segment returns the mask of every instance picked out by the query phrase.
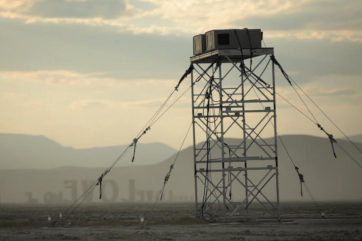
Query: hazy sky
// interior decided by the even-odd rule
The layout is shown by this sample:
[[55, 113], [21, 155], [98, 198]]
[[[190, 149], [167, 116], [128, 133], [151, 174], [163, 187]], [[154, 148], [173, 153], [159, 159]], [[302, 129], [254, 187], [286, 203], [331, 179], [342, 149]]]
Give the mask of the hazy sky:
[[[340, 126], [348, 135], [361, 134], [362, 106], [362, 0], [155, 0], [0, 0], [0, 132], [44, 135], [66, 146], [85, 147], [125, 144], [129, 143], [175, 85], [189, 64], [189, 58], [192, 54], [192, 36], [216, 28], [262, 28], [267, 46], [275, 47], [275, 54], [285, 68]], [[188, 94], [152, 130], [142, 141], [147, 142], [164, 142], [174, 147], [178, 146], [191, 120], [190, 95]], [[296, 133], [321, 135], [320, 131], [282, 101], [278, 99], [278, 130], [280, 134]], [[292, 100], [296, 98], [284, 79], [279, 78], [277, 91]], [[333, 134], [339, 135], [330, 125], [324, 124]]]

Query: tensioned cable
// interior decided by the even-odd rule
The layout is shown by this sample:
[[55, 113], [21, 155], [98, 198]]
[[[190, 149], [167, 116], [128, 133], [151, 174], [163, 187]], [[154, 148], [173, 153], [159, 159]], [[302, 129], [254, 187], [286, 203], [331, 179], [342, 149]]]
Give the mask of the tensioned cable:
[[[292, 107], [296, 110], [311, 122], [314, 124], [316, 124], [315, 123], [312, 118], [311, 118], [305, 113], [300, 109], [293, 104], [286, 98], [284, 97], [280, 94], [276, 92], [276, 94], [286, 102]], [[356, 158], [354, 158], [352, 154], [351, 154], [345, 149], [337, 142], [335, 142], [340, 149], [353, 161], [361, 168], [362, 168], [362, 166], [360, 162], [358, 162]], [[358, 149], [358, 147], [345, 135], [346, 138], [348, 138], [350, 143]], [[337, 129], [339, 128], [336, 125]], [[333, 121], [331, 120], [330, 120], [331, 122]]]
[[207, 203], [210, 178], [209, 167], [210, 169], [209, 157], [210, 159], [210, 141], [212, 133], [210, 135], [209, 132], [209, 128], [210, 120], [209, 122], [210, 108], [210, 101], [212, 101], [212, 94], [213, 88], [212, 90], [214, 80], [214, 76], [216, 72], [220, 67], [220, 62], [217, 62], [216, 68], [214, 69], [213, 70], [209, 80], [208, 81], [208, 89], [207, 89], [205, 94], [205, 98], [207, 98], [207, 105], [206, 126], [206, 172], [205, 177], [203, 194], [201, 211], [203, 216], [206, 203]]
[[302, 187], [303, 183], [305, 183], [304, 175], [299, 171], [299, 168], [293, 160], [284, 142], [280, 136], [278, 136], [278, 138], [289, 159], [294, 167], [295, 170], [298, 176], [300, 184], [300, 188], [301, 196], [303, 196], [303, 191]]
[[150, 125], [154, 125], [154, 124], [159, 121], [158, 120], [164, 116], [170, 109], [171, 108], [187, 93], [190, 89], [192, 87], [187, 87], [189, 88], [185, 89], [183, 93], [173, 102], [155, 119], [154, 120]]
[[[298, 176], [300, 182], [300, 186], [301, 196], [303, 196], [302, 184], [305, 183], [304, 177], [299, 170], [299, 167], [297, 167], [295, 162], [293, 160], [289, 152], [284, 143], [284, 142], [280, 136], [278, 136], [278, 138], [289, 159], [293, 165], [296, 172]], [[258, 99], [260, 99], [260, 98], [255, 89], [253, 87], [254, 92]], [[264, 107], [263, 103], [259, 102], [260, 105], [264, 108]]]
[[[312, 118], [311, 118], [306, 114], [294, 105], [287, 99], [277, 93], [276, 94], [284, 100], [294, 108], [300, 113], [313, 123], [317, 125], [324, 133], [326, 133], [331, 142], [334, 155], [335, 155], [333, 143], [337, 143], [337, 144], [344, 153], [349, 156], [351, 160], [352, 160], [362, 169], [362, 165], [348, 152], [338, 143], [336, 141], [331, 134], [327, 133], [323, 128], [318, 122], [316, 118], [308, 106], [302, 98], [296, 89], [292, 84], [292, 81], [301, 91], [318, 109], [345, 137], [361, 154], [361, 151], [350, 139], [333, 121], [320, 107], [293, 79], [288, 76], [279, 63], [275, 59], [275, 61], [279, 67], [283, 74], [287, 79], [293, 89], [308, 111]], [[318, 207], [311, 192], [305, 182], [303, 175], [299, 172], [299, 168], [296, 165], [281, 138], [279, 137], [280, 141], [295, 169], [299, 177], [301, 185], [304, 184], [308, 193], [312, 200], [316, 205]], [[275, 56], [272, 56], [272, 60], [273, 58]], [[302, 188], [301, 193], [302, 195]]]
[[150, 125], [152, 125], [156, 122], [172, 107], [176, 104], [176, 102], [186, 94], [188, 90], [190, 90], [193, 85], [194, 85], [202, 79], [204, 75], [214, 64], [214, 62], [213, 62], [205, 69], [191, 85], [172, 103], [165, 109], [163, 113], [159, 114], [159, 116], [152, 121]]
[[[280, 136], [278, 136], [278, 138], [289, 159], [293, 165], [298, 177], [300, 184], [301, 197], [302, 196], [303, 196], [302, 184], [305, 183], [304, 177], [299, 170], [299, 168], [293, 160], [290, 153], [289, 152], [284, 143], [284, 142]], [[260, 99], [260, 98], [255, 89], [253, 87], [254, 92], [258, 99]], [[264, 108], [264, 107], [263, 103], [260, 102], [259, 104]], [[304, 114], [306, 113], [301, 112], [298, 108], [298, 111]], [[304, 116], [308, 117], [307, 115]], [[311, 119], [310, 119], [311, 121], [313, 120]]]
[[162, 112], [163, 109], [167, 104], [171, 97], [178, 89], [183, 80], [190, 74], [191, 74], [194, 69], [192, 62], [189, 67], [185, 72], [172, 92], [166, 99], [160, 107], [144, 127], [142, 132], [142, 128], [139, 135], [137, 137], [133, 139], [133, 144], [129, 145], [134, 147], [132, 162], [134, 161], [136, 152], [136, 146], [139, 139], [150, 130], [151, 127], [173, 106], [192, 86], [203, 78], [203, 75], [213, 66], [214, 62], [208, 66], [196, 80], [192, 83], [190, 87], [183, 92], [167, 109]]
[[[360, 153], [362, 153], [361, 149], [352, 141], [336, 123], [330, 118], [314, 100], [299, 86], [297, 82], [286, 73], [280, 64], [275, 58], [274, 56], [271, 56], [272, 61], [278, 66], [282, 73], [294, 90], [298, 95], [299, 96], [298, 91], [293, 87], [292, 83], [296, 85], [301, 91], [315, 106], [326, 118], [326, 119], [330, 121], [334, 127], [340, 131], [340, 132], [356, 150]], [[327, 133], [319, 123], [317, 123], [318, 128], [323, 131], [327, 135], [330, 140], [334, 154], [335, 158], [337, 156], [336, 155], [334, 151], [334, 145], [332, 144], [337, 143], [337, 142], [331, 134]], [[307, 106], [308, 105], [305, 105], [308, 110], [313, 117], [313, 114]], [[304, 104], [304, 101], [299, 97], [301, 99]]]
[[[90, 185], [86, 191], [85, 191], [64, 211], [65, 216], [63, 219], [63, 221], [65, 221], [69, 218], [72, 213], [87, 197], [94, 189], [97, 185], [98, 181], [99, 180], [95, 181]], [[123, 151], [115, 160], [112, 164], [106, 171], [112, 169], [116, 164], [126, 153], [129, 150], [130, 146], [127, 146]], [[57, 222], [56, 220], [53, 224], [55, 225]]]
[[[89, 186], [87, 190], [83, 192], [81, 196], [67, 209], [64, 212], [65, 215], [63, 220], [58, 220], [60, 221], [64, 221], [64, 222], [68, 220], [75, 209], [79, 207], [82, 203], [88, 196], [90, 193], [94, 191], [97, 182], [94, 182], [93, 184]], [[58, 221], [56, 221], [52, 224], [55, 225], [56, 225]]]
[[[189, 68], [185, 72], [174, 89], [171, 93], [157, 110], [153, 116], [148, 120], [146, 124], [141, 130], [131, 144], [127, 146], [124, 150], [108, 169], [105, 170], [94, 184], [93, 184], [77, 199], [72, 204], [67, 210], [69, 210], [67, 217], [69, 217], [72, 211], [82, 203], [90, 192], [94, 190], [95, 186], [100, 185], [100, 198], [101, 196], [101, 187], [103, 179], [111, 170], [124, 155], [128, 151], [130, 147], [134, 147], [133, 157], [132, 158], [132, 163], [135, 157], [136, 145], [139, 139], [150, 130], [151, 126], [153, 126], [171, 107], [175, 105], [175, 104], [190, 88], [186, 89], [175, 101], [168, 106], [166, 110], [162, 111], [167, 104], [171, 97], [178, 89], [182, 81], [191, 73], [193, 69], [192, 63]], [[214, 63], [212, 63], [194, 82], [191, 86], [198, 82], [208, 70], [212, 67]]]
[[171, 173], [177, 161], [181, 151], [189, 133], [193, 123], [191, 122], [183, 139], [180, 146], [178, 151], [171, 165], [170, 164], [170, 168], [166, 175], [164, 179], [164, 182], [160, 192], [159, 200], [162, 200], [164, 192], [166, 185], [170, 179]]
[[[294, 167], [295, 172], [296, 171], [300, 184], [300, 188], [301, 196], [303, 196], [303, 192], [302, 187], [303, 185], [307, 191], [308, 195], [312, 201], [319, 211], [321, 211], [321, 210], [305, 181], [303, 174], [299, 171], [299, 167], [296, 164], [291, 156], [291, 155], [284, 142], [280, 136], [278, 136], [278, 138], [290, 161]], [[298, 108], [295, 106], [285, 98], [282, 96], [278, 94], [278, 96], [282, 98], [289, 104], [302, 114], [309, 120], [313, 123], [313, 120], [307, 115]], [[253, 87], [254, 92], [259, 100], [260, 98], [259, 96]], [[263, 107], [265, 106], [260, 102], [259, 104]]]
[[[321, 213], [321, 209], [322, 210], [316, 201], [310, 189], [304, 179], [304, 177], [299, 170], [299, 167], [296, 166], [296, 164], [292, 158], [286, 146], [281, 137], [278, 137], [278, 138], [290, 161], [292, 163], [297, 174], [300, 182], [301, 195], [303, 196], [302, 186], [304, 186], [307, 192], [313, 203]], [[314, 124], [315, 124], [312, 118], [311, 118], [301, 110], [294, 105], [287, 99], [277, 93], [279, 97], [280, 97], [284, 100]], [[360, 168], [362, 168], [361, 164], [349, 153], [338, 143], [337, 144], [345, 154], [349, 156]], [[258, 95], [254, 89], [255, 94], [259, 99]], [[304, 93], [306, 96], [306, 93], [301, 89]], [[263, 106], [262, 102], [260, 104]], [[294, 79], [293, 82], [295, 82]]]
[[274, 55], [271, 55], [271, 59], [275, 65], [279, 68], [285, 78], [298, 96], [299, 98], [314, 120], [315, 121], [315, 125], [324, 133], [326, 134], [330, 142], [333, 154], [336, 159], [337, 157], [334, 145], [337, 141], [334, 137], [333, 135], [326, 131], [323, 127], [317, 120], [312, 112], [306, 103], [301, 97], [298, 92], [294, 87], [292, 83], [292, 79], [290, 77], [285, 71], [281, 65], [276, 59]]
[[[337, 141], [332, 137], [334, 136], [326, 132], [323, 128], [317, 121], [315, 117], [308, 107], [299, 95], [298, 91], [296, 90], [292, 84], [292, 81], [302, 92], [317, 108], [335, 127], [339, 130], [350, 143], [351, 144], [361, 153], [362, 153], [362, 151], [358, 148], [356, 144], [351, 141], [350, 139], [336, 124], [320, 107], [302, 88], [298, 85], [296, 81], [293, 80], [284, 70], [278, 61], [276, 60], [274, 55], [272, 55], [271, 58], [274, 63], [278, 66], [282, 73], [299, 97], [313, 118], [317, 123], [318, 128], [323, 131], [327, 135], [330, 140], [332, 147], [333, 150], [334, 148], [333, 143], [337, 143]], [[264, 44], [266, 47], [266, 44], [264, 40]], [[335, 157], [336, 157], [335, 151], [334, 153]]]
[[[307, 109], [311, 114], [314, 119], [315, 123], [320, 130], [326, 134], [330, 141], [333, 153], [336, 159], [336, 154], [334, 146], [334, 144], [338, 144], [337, 140], [334, 138], [332, 134], [328, 133], [316, 119], [306, 104], [302, 99], [298, 92], [293, 85], [297, 86], [304, 96], [306, 96], [319, 111], [338, 129], [347, 140], [358, 152], [362, 153], [362, 152], [355, 143], [350, 140], [350, 139], [324, 111], [322, 109], [301, 87], [295, 80], [288, 75], [286, 73], [282, 67], [277, 61], [273, 55], [272, 58], [273, 62], [277, 64], [277, 65], [284, 75], [288, 76], [286, 77], [288, 81], [300, 98]], [[361, 165], [349, 152], [339, 145], [340, 147], [350, 158], [352, 160], [360, 167], [361, 167]], [[282, 98], [286, 101], [289, 102], [286, 99]], [[305, 112], [303, 115], [307, 116], [306, 115]], [[311, 121], [311, 118], [307, 118], [310, 119]]]
[[[129, 148], [133, 146], [134, 150], [133, 154], [132, 161], [133, 162], [135, 155], [137, 141], [149, 130], [150, 130], [151, 126], [155, 124], [177, 101], [186, 93], [189, 88], [168, 107], [165, 111], [161, 113], [161, 112], [174, 93], [178, 90], [178, 88], [181, 83], [187, 76], [187, 75], [191, 73], [193, 68], [192, 63], [186, 71], [184, 75], [183, 75], [174, 89], [171, 93], [147, 122], [145, 126], [141, 130], [133, 140], [133, 142], [124, 149], [122, 153], [118, 156], [110, 166], [110, 167], [105, 170], [92, 185], [90, 185], [88, 189], [79, 196], [70, 206], [70, 207], [65, 210], [66, 216], [64, 219], [65, 221], [69, 217], [74, 210], [76, 208], [82, 203], [90, 192], [94, 190], [94, 189], [98, 184], [100, 187], [100, 199], [102, 195], [101, 191], [101, 187], [103, 179], [112, 169], [125, 154], [129, 149]], [[55, 220], [54, 225], [58, 222]]]
[[362, 167], [361, 163], [356, 160], [348, 151], [343, 148], [341, 144], [337, 143], [337, 145], [348, 157], [352, 160], [362, 169]]
[[[157, 201], [162, 201], [164, 195], [164, 191], [169, 180], [170, 180], [171, 174], [174, 168], [176, 163], [179, 159], [178, 159], [183, 147], [186, 140], [189, 134], [190, 130], [192, 126], [192, 122], [191, 122], [181, 143], [176, 154], [174, 159], [173, 159], [172, 163], [169, 168], [169, 170], [166, 175], [163, 182], [161, 190], [159, 193], [159, 195], [156, 199], [151, 207], [150, 216], [152, 216], [152, 214], [154, 211], [155, 205], [159, 202]], [[144, 219], [146, 215], [144, 213], [143, 215]]]
[[292, 84], [291, 86], [297, 95], [298, 97], [305, 107], [317, 125], [318, 122], [315, 116], [304, 100], [303, 100], [301, 96], [297, 90]]
[[146, 123], [144, 126], [136, 136], [140, 136], [144, 130], [152, 125], [156, 122], [155, 120], [167, 103], [171, 98], [175, 92], [177, 92], [180, 85], [185, 78], [191, 73], [194, 68], [192, 62], [189, 67], [182, 76], [173, 90], [161, 105], [151, 117]]
[[206, 139], [207, 137], [206, 144], [206, 169], [205, 182], [203, 196], [203, 201], [201, 211], [203, 216], [203, 214], [205, 205], [206, 205], [208, 193], [209, 179], [208, 181], [210, 173], [209, 172], [209, 168], [210, 162], [209, 164], [210, 156], [210, 139], [211, 133], [209, 136], [209, 129], [208, 124], [209, 126], [210, 102], [212, 94], [212, 84], [214, 80], [214, 73], [215, 73], [217, 68], [216, 68], [208, 83], [209, 83], [209, 88], [207, 92], [206, 93], [207, 103], [207, 107], [206, 126], [207, 124], [206, 131]]
[[303, 196], [303, 192], [302, 188], [304, 185], [306, 192], [307, 190], [308, 195], [312, 202], [316, 207], [320, 213], [322, 213], [322, 209], [320, 207], [318, 203], [314, 197], [311, 191], [304, 178], [303, 174], [299, 171], [299, 167], [296, 164], [290, 154], [286, 146], [281, 137], [278, 137], [283, 148], [285, 150], [288, 157], [288, 158], [294, 167], [299, 179], [300, 185], [301, 196]]
[[[152, 218], [155, 207], [156, 204], [163, 199], [164, 191], [169, 180], [170, 180], [171, 174], [173, 170], [181, 152], [185, 142], [187, 138], [189, 133], [192, 126], [192, 120], [189, 126], [177, 152], [173, 161], [169, 168], [169, 170], [166, 175], [163, 182], [161, 190], [159, 193], [159, 195], [155, 200], [151, 207], [150, 214], [149, 216]], [[146, 217], [145, 212], [143, 215], [144, 219]]]
[[293, 165], [295, 168], [296, 166], [296, 165], [291, 156], [287, 148], [286, 149], [286, 144], [285, 146], [284, 142], [280, 136], [278, 136], [278, 138], [280, 141], [282, 145], [282, 146], [286, 152], [286, 153], [289, 158], [289, 159]]
[[[164, 192], [165, 187], [169, 180], [172, 171], [178, 158], [183, 146], [186, 139], [192, 126], [192, 121], [189, 127], [178, 151], [173, 162], [170, 166], [170, 168], [164, 179], [164, 182], [161, 190], [160, 193], [159, 199], [158, 198], [155, 202], [155, 205], [158, 201], [158, 200], [162, 200]], [[210, 68], [215, 63], [213, 63], [205, 70], [204, 70], [202, 74], [200, 74], [198, 78], [192, 83], [190, 87], [185, 90], [173, 103], [171, 103], [163, 113], [159, 115], [160, 116], [153, 121], [156, 122], [181, 98], [187, 93], [189, 89], [203, 78], [203, 76]]]
[[304, 91], [296, 81], [291, 78], [292, 81], [301, 91], [315, 106], [325, 117], [328, 120], [332, 123], [349, 142], [352, 145], [361, 153], [362, 153], [362, 151], [345, 133], [340, 127], [336, 124], [316, 102]]
[[321, 214], [322, 216], [322, 209], [316, 200], [309, 187], [305, 181], [303, 184], [303, 185], [305, 188], [308, 194], [308, 195], [312, 201], [315, 206]]
[[[334, 138], [333, 135], [329, 134], [316, 120], [314, 120], [309, 116], [305, 113], [299, 108], [293, 104], [286, 98], [284, 97], [276, 91], [274, 93], [280, 97], [291, 106], [306, 118], [311, 122], [316, 125], [317, 125], [317, 127], [327, 135], [330, 141], [333, 153], [336, 159], [335, 147], [334, 149], [334, 143], [338, 143], [337, 142]], [[257, 82], [262, 83], [264, 82], [257, 80], [261, 80], [260, 77], [256, 76], [254, 73], [250, 72], [251, 73], [251, 77], [255, 78]], [[286, 72], [285, 74], [287, 75]]]
[[279, 68], [284, 77], [288, 82], [289, 84], [292, 88], [308, 112], [315, 122], [316, 125], [318, 122], [316, 118], [311, 110], [306, 103], [302, 98], [298, 91], [297, 90], [293, 85], [292, 83], [292, 79], [286, 72], [279, 62], [276, 59], [274, 55], [271, 55], [271, 58], [270, 58], [275, 65]]
[[[191, 122], [181, 143], [179, 148], [178, 149], [177, 153], [176, 153], [171, 165], [170, 164], [169, 170], [166, 175], [163, 182], [161, 190], [159, 193], [159, 195], [155, 200], [151, 207], [150, 214], [150, 218], [151, 216], [152, 218], [155, 207], [155, 205], [159, 202], [157, 201], [162, 201], [164, 195], [164, 191], [169, 180], [170, 180], [171, 174], [174, 168], [176, 163], [179, 159], [179, 156], [181, 152], [185, 142], [189, 134], [190, 130], [192, 126], [192, 122]], [[143, 215], [144, 218], [146, 218], [145, 212]]]
[[137, 135], [138, 136], [142, 133], [144, 129], [145, 129], [149, 126], [151, 126], [151, 124], [154, 120], [159, 114], [167, 103], [170, 99], [171, 99], [172, 95], [177, 91], [174, 89], [161, 105], [152, 116], [146, 123]]
[[305, 113], [303, 111], [293, 104], [286, 98], [277, 92], [275, 92], [276, 94], [291, 106], [301, 114], [307, 119], [314, 124], [315, 124], [314, 120]]

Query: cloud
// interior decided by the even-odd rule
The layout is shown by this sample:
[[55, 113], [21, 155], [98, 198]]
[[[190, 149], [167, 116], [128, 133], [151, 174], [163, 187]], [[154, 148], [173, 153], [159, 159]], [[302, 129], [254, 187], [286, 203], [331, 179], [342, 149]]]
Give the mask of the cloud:
[[18, 12], [23, 11], [27, 9], [32, 5], [34, 0], [11, 0], [13, 1], [5, 0], [0, 0], [0, 9], [4, 11], [16, 11]]
[[196, 34], [217, 28], [238, 28], [243, 27], [262, 28], [268, 38], [285, 39], [316, 39], [332, 41], [347, 41], [362, 42], [362, 2], [358, 0], [341, 1], [337, 0], [242, 0], [230, 0], [226, 1], [218, 0], [186, 0], [182, 1], [176, 0], [109, 0], [105, 1], [91, 0], [22, 0], [8, 1], [0, 0], [0, 15], [4, 18], [21, 19], [28, 23], [42, 22], [52, 24], [66, 23], [71, 24], [81, 24], [99, 27], [108, 27], [114, 31], [129, 32], [136, 34], [148, 34], [169, 35]]
[[[243, 1], [235, 0], [224, 1], [220, 0], [207, 0], [201, 1], [187, 0], [183, 1], [171, 0], [167, 1], [157, 0], [150, 0], [148, 1], [159, 7], [152, 13], [158, 14], [165, 18], [169, 19], [183, 25], [187, 25], [191, 28], [197, 28], [197, 26], [204, 27], [223, 27], [230, 24], [234, 20], [243, 19], [249, 16], [256, 15], [274, 15], [286, 11], [292, 11], [302, 3], [307, 2], [302, 0], [297, 2], [289, 0], [277, 0], [263, 1], [247, 0]], [[188, 25], [192, 23], [192, 26]]]
[[103, 109], [113, 104], [112, 102], [103, 100], [81, 100], [83, 101], [78, 101], [71, 103], [70, 107], [74, 110], [79, 109]]
[[226, 1], [218, 0], [202, 0], [204, 1], [188, 0], [183, 1], [173, 0], [166, 1], [160, 0], [144, 0], [156, 6], [154, 9], [143, 13], [144, 16], [159, 16], [159, 18], [167, 20], [171, 24], [163, 26], [173, 33], [181, 32], [191, 33], [195, 34], [196, 33], [204, 32], [210, 29], [219, 28], [230, 28], [241, 27], [234, 24], [237, 21], [253, 15], [271, 15], [278, 14], [284, 11], [292, 11], [307, 0], [302, 0], [297, 2], [289, 0], [246, 0], [242, 1], [236, 0], [230, 0]]
[[346, 103], [348, 102], [352, 105], [361, 105], [362, 103], [359, 101], [362, 97], [362, 75], [346, 75], [330, 74], [325, 75], [316, 77], [313, 82], [308, 83], [304, 87], [307, 92], [312, 96], [319, 97], [326, 99], [325, 97], [330, 97], [336, 99], [342, 103]]
[[344, 30], [313, 30], [313, 28], [309, 29], [291, 30], [269, 30], [266, 28], [264, 28], [264, 39], [287, 39], [310, 40], [322, 40], [328, 42], [340, 42], [345, 41], [356, 42], [358, 43], [362, 42], [362, 31]]
[[125, 12], [126, 5], [123, 0], [108, 0], [104, 1], [94, 0], [37, 0], [32, 7], [28, 11], [29, 14], [51, 18], [94, 18], [96, 17], [108, 19], [113, 18], [117, 18]]
[[114, 26], [121, 29], [125, 28], [123, 24], [117, 20], [123, 19], [133, 15], [137, 10], [125, 0], [108, 0], [104, 1], [92, 0], [15, 0], [14, 3], [9, 3], [5, 0], [0, 0], [0, 17], [11, 19], [21, 19], [25, 21], [25, 23], [36, 23], [36, 22], [57, 24], [61, 23], [74, 24], [83, 24], [93, 26]]
[[241, 21], [242, 24], [257, 26], [261, 26], [264, 28], [271, 30], [334, 30], [362, 30], [362, 2], [358, 0], [343, 1], [337, 0], [327, 0], [329, 1], [320, 0], [318, 1], [314, 1], [306, 2], [293, 11], [287, 11], [271, 15], [256, 15], [248, 16]]
[[151, 2], [147, 0], [133, 0], [128, 3], [133, 7], [131, 8], [135, 8], [145, 10], [154, 10], [156, 7], [156, 5]]
[[53, 85], [67, 85], [88, 86], [92, 84], [101, 83], [105, 85], [125, 85], [125, 83], [109, 77], [107, 77], [106, 73], [81, 73], [65, 70], [42, 70], [38, 71], [29, 71], [25, 72], [13, 71], [0, 71], [0, 80], [11, 81], [26, 81], [36, 83], [48, 84]]
[[94, 0], [14, 0], [10, 1], [6, 0], [0, 0], [0, 9], [3, 14], [5, 13], [9, 16], [13, 15], [15, 17], [25, 17], [36, 16], [46, 18], [102, 18], [106, 19], [117, 18], [125, 13], [128, 6], [124, 0], [108, 0], [104, 1]]
[[191, 36], [184, 37], [170, 36], [161, 36], [157, 34], [147, 34], [135, 35], [131, 33], [122, 33], [113, 31], [106, 27], [93, 27], [76, 24], [46, 24], [42, 23], [24, 24], [19, 20], [0, 19], [0, 27], [2, 31], [2, 35], [0, 48], [3, 58], [0, 58], [0, 70], [30, 71], [35, 70], [69, 70], [80, 73], [104, 73], [122, 81], [144, 79], [169, 79], [175, 84], [189, 64], [189, 57], [192, 53]]
[[242, 24], [244, 25], [263, 28], [267, 33], [267, 37], [284, 38], [313, 39], [319, 39], [337, 41], [341, 41], [345, 40], [361, 42], [362, 40], [362, 2], [358, 0], [343, 1], [337, 0], [319, 0], [317, 1], [308, 1], [301, 5], [293, 11], [286, 11], [278, 14], [270, 15], [253, 15], [237, 21], [236, 24]]
[[99, 110], [107, 108], [113, 108], [117, 109], [124, 108], [138, 108], [136, 109], [143, 108], [157, 107], [165, 100], [162, 98], [155, 98], [151, 99], [144, 100], [126, 101], [119, 101], [107, 99], [85, 99], [77, 101], [74, 102], [70, 104], [70, 106], [73, 110], [78, 109], [99, 109]]
[[315, 89], [311, 91], [311, 95], [318, 96], [349, 96], [357, 94], [359, 94], [360, 93], [356, 90], [348, 88], [336, 88], [334, 89]]
[[[299, 83], [304, 92], [308, 94], [313, 100], [320, 105], [330, 109], [347, 106], [352, 107], [360, 107], [362, 104], [361, 100], [362, 96], [362, 75], [343, 75], [330, 74], [316, 77], [311, 81], [307, 83]], [[300, 100], [294, 90], [289, 86], [277, 86], [277, 93], [281, 95], [279, 99], [282, 104], [286, 104], [285, 98], [300, 109], [306, 111], [304, 104]], [[319, 113], [318, 109], [314, 109], [314, 104], [297, 88], [298, 92], [302, 98], [312, 110], [315, 114]]]
[[141, 78], [129, 80], [125, 79], [119, 79], [108, 76], [108, 73], [101, 72], [81, 73], [68, 70], [41, 70], [37, 71], [0, 71], [0, 81], [14, 82], [15, 81], [19, 82], [23, 81], [38, 84], [58, 85], [69, 86], [94, 86], [94, 85], [106, 87], [137, 87], [152, 86], [156, 87], [160, 85], [160, 84], [164, 87], [172, 88], [175, 84], [174, 80], [158, 78]]

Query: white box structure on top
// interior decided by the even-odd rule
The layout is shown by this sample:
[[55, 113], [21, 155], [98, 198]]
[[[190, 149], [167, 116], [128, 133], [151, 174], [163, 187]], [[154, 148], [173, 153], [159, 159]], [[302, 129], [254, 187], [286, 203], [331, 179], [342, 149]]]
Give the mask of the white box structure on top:
[[263, 36], [261, 29], [225, 29], [223, 30], [213, 30], [206, 32], [206, 51], [210, 51], [218, 49], [257, 49], [262, 47], [261, 43]]
[[204, 53], [206, 50], [206, 35], [204, 34], [200, 34], [193, 37], [193, 53], [194, 55], [198, 55]]

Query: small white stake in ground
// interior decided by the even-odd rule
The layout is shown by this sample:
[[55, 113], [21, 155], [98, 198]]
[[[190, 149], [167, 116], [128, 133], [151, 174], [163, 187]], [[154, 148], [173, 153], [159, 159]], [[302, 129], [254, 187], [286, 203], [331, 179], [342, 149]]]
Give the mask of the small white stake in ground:
[[140, 222], [143, 226], [144, 222], [144, 216], [142, 214], [140, 217]]

